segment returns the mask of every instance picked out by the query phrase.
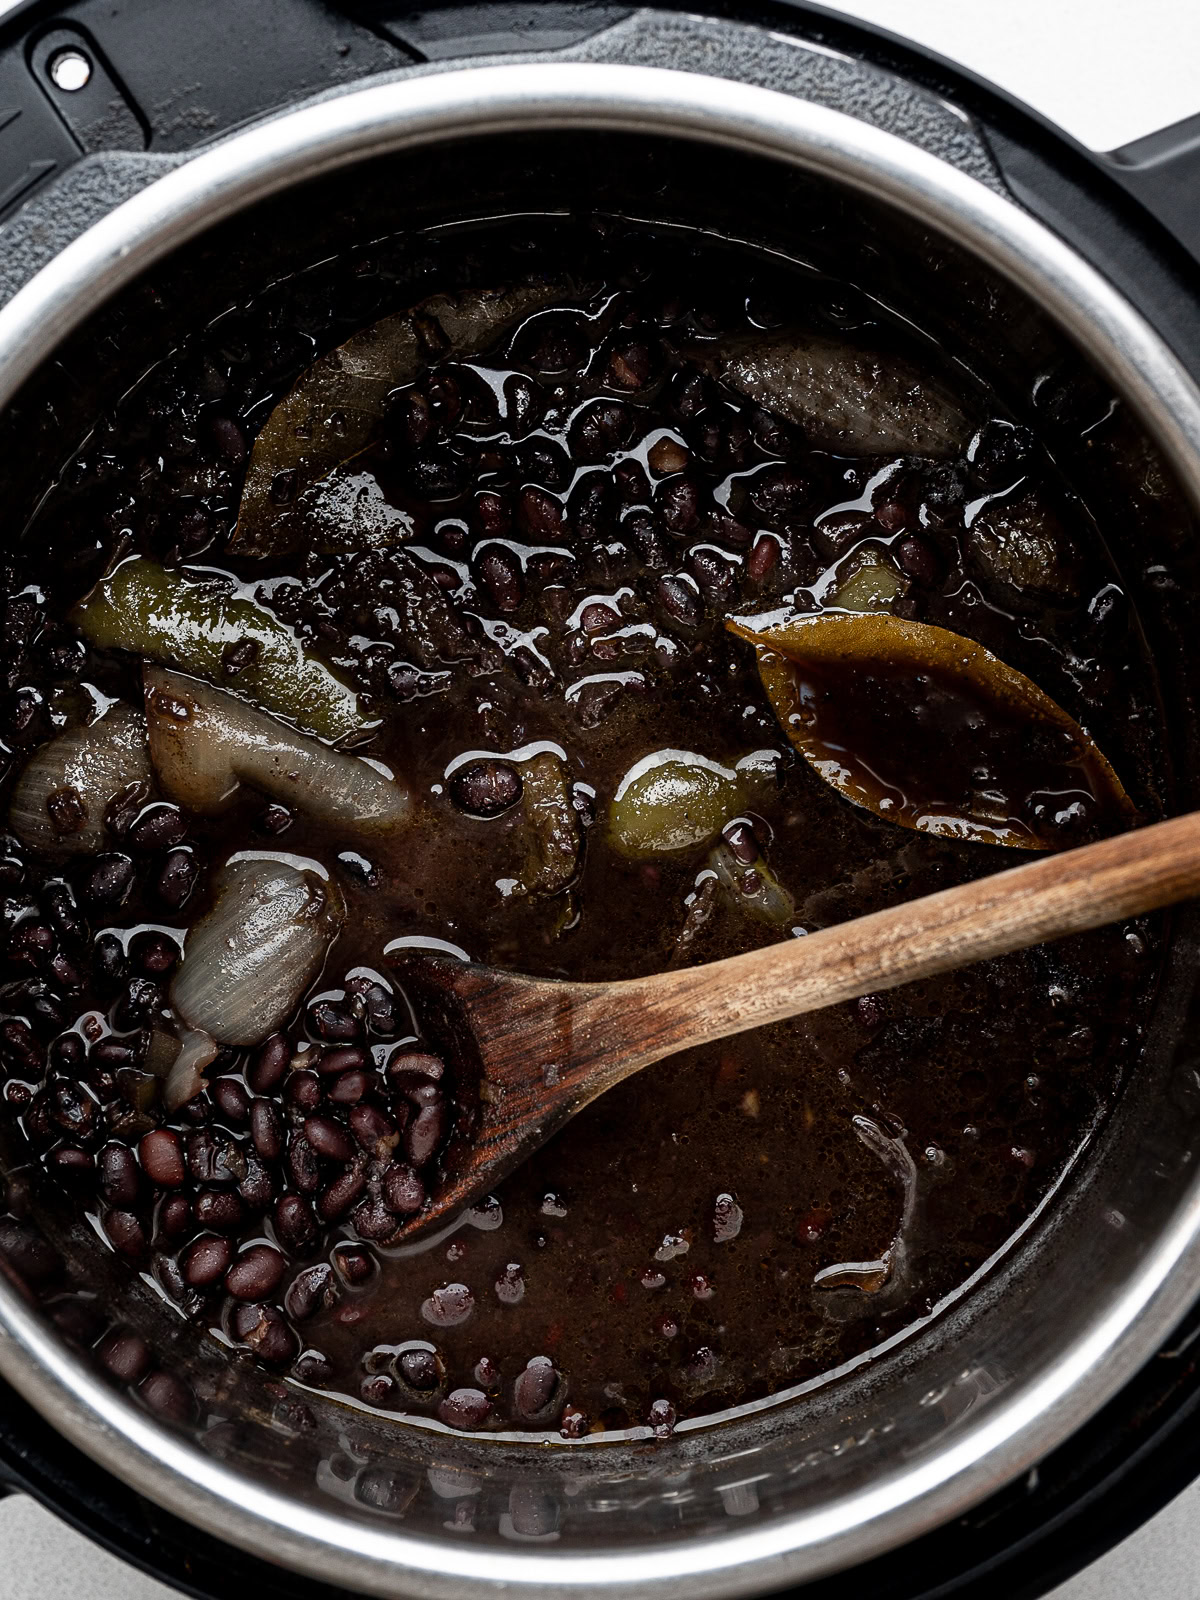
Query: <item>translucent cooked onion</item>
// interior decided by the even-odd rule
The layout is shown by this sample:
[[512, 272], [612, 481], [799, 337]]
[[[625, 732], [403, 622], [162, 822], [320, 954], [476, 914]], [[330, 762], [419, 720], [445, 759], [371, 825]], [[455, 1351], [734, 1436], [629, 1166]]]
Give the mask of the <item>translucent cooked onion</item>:
[[164, 1106], [168, 1113], [173, 1113], [197, 1095], [204, 1087], [204, 1072], [219, 1053], [219, 1045], [204, 1030], [187, 1030], [178, 1047], [178, 1052], [166, 1075], [162, 1092]]
[[133, 785], [142, 784], [148, 795], [151, 773], [143, 717], [128, 707], [117, 703], [91, 725], [65, 732], [38, 749], [17, 779], [10, 804], [9, 827], [27, 846], [50, 852], [93, 853], [106, 847], [105, 813], [113, 800]]
[[220, 811], [243, 783], [326, 824], [361, 832], [384, 832], [406, 825], [413, 811], [409, 792], [362, 759], [334, 749], [247, 705], [236, 697], [197, 680], [164, 669], [147, 667], [144, 674], [150, 756], [161, 791], [194, 812], [210, 814]]
[[335, 888], [315, 873], [270, 859], [242, 859], [226, 865], [214, 878], [215, 900], [211, 910], [189, 929], [180, 966], [170, 989], [171, 1004], [188, 1028], [202, 1030], [221, 1045], [255, 1046], [288, 1020], [324, 963], [328, 949], [341, 927], [346, 913]]

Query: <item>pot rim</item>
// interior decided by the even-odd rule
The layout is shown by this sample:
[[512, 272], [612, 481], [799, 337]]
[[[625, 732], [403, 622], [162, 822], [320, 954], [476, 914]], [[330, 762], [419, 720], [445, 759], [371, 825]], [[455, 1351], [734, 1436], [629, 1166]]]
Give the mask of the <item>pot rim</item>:
[[[253, 125], [163, 176], [68, 245], [0, 310], [0, 407], [74, 328], [143, 270], [212, 225], [294, 184], [358, 161], [451, 138], [571, 127], [685, 137], [792, 164], [872, 194], [964, 245], [1039, 301], [1133, 405], [1175, 468], [1194, 506], [1200, 506], [1200, 393], [1175, 356], [1131, 304], [1069, 246], [1011, 201], [908, 142], [843, 114], [776, 91], [692, 73], [629, 65], [527, 62], [458, 69], [355, 89]], [[369, 1593], [394, 1595], [397, 1587], [448, 1600], [511, 1586], [581, 1595], [731, 1595], [808, 1580], [885, 1552], [962, 1513], [1042, 1458], [1091, 1417], [1154, 1352], [1187, 1307], [1200, 1274], [1200, 1173], [1131, 1278], [1115, 1288], [1099, 1321], [960, 1433], [954, 1445], [818, 1508], [738, 1531], [604, 1554], [506, 1550], [382, 1531], [297, 1502], [230, 1470], [143, 1412], [93, 1374], [7, 1282], [0, 1278], [0, 1373], [73, 1443], [148, 1498], [216, 1536], [293, 1569]]]

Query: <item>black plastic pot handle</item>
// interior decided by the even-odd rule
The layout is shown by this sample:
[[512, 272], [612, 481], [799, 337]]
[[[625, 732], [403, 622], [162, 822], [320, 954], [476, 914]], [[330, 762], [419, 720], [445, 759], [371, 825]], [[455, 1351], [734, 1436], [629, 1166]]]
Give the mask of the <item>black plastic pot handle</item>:
[[1118, 182], [1161, 222], [1200, 264], [1200, 115], [1196, 115], [1112, 152], [1102, 159]]

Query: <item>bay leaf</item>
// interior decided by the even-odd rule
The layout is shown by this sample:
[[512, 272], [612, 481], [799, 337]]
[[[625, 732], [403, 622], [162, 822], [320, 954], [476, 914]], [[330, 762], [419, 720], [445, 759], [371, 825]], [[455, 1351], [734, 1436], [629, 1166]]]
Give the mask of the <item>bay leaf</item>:
[[787, 737], [819, 776], [850, 801], [902, 826], [947, 837], [1026, 849], [1058, 849], [1133, 825], [1138, 815], [1115, 772], [1087, 732], [1034, 682], [977, 643], [948, 630], [879, 613], [805, 615], [757, 628], [741, 618], [728, 619], [727, 628], [756, 648], [761, 681]]
[[531, 284], [499, 289], [435, 295], [410, 309], [373, 323], [315, 361], [274, 409], [254, 443], [230, 549], [234, 553], [263, 559], [287, 553], [304, 539], [306, 494], [336, 469], [360, 454], [375, 440], [391, 391], [414, 381], [426, 364], [480, 352], [515, 324], [563, 296], [562, 285]]

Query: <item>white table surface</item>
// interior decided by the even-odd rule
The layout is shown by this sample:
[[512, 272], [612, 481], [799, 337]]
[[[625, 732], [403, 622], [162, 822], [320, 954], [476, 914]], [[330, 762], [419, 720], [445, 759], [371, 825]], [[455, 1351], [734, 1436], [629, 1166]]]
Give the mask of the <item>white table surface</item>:
[[[1200, 0], [842, 0], [835, 8], [903, 33], [990, 79], [1037, 108], [1094, 150], [1112, 149], [1200, 111]], [[0, 1501], [0, 1600], [170, 1600], [174, 1592], [111, 1557], [23, 1496]], [[1197, 1483], [1113, 1552], [1053, 1592], [1052, 1600], [1196, 1600], [1200, 1595], [1200, 1487]]]

